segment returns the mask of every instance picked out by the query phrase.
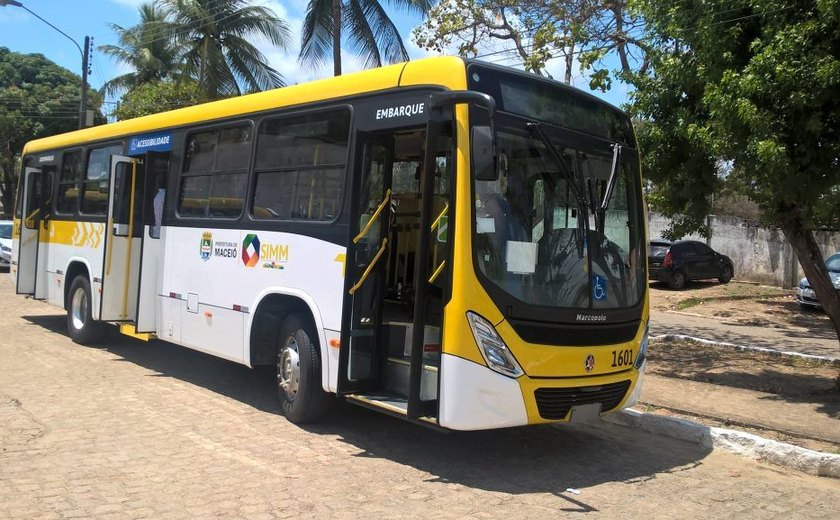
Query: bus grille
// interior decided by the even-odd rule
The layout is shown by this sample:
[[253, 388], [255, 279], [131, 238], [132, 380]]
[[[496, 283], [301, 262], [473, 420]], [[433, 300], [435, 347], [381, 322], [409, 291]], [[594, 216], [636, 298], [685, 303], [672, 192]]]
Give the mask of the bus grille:
[[605, 412], [613, 409], [619, 405], [626, 394], [631, 382], [630, 380], [602, 385], [571, 388], [540, 388], [535, 391], [535, 395], [539, 412], [542, 418], [552, 420], [560, 420], [565, 418], [573, 406], [598, 403], [602, 404], [601, 412]]

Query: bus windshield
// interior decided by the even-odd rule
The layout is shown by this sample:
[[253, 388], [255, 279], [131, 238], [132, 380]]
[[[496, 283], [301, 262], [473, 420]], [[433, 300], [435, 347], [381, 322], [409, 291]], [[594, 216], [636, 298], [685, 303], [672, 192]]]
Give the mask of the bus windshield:
[[578, 136], [573, 146], [548, 127], [536, 129], [536, 123], [522, 120], [519, 124], [498, 125], [499, 178], [494, 181], [474, 180], [475, 208], [474, 230], [477, 266], [486, 279], [522, 303], [541, 306], [580, 309], [624, 308], [638, 304], [644, 294], [645, 278], [640, 181], [635, 150], [626, 148], [624, 154], [615, 154], [609, 144], [597, 138], [582, 147]]

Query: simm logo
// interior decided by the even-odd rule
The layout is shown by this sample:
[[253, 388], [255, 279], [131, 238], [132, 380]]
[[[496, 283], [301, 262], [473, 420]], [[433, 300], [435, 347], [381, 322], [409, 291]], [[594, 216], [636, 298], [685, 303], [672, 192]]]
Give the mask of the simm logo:
[[250, 267], [254, 267], [258, 265], [262, 262], [262, 268], [283, 269], [283, 264], [289, 261], [289, 245], [283, 244], [262, 243], [256, 234], [249, 234], [245, 236], [242, 245], [242, 260], [245, 266]]
[[242, 253], [241, 257], [245, 266], [250, 267], [254, 267], [260, 259], [260, 241], [256, 234], [247, 234], [244, 239], [242, 245]]

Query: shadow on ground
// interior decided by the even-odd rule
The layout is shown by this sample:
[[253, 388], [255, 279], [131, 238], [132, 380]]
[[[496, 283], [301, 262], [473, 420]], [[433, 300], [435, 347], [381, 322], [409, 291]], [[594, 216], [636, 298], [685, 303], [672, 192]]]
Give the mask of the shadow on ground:
[[818, 403], [817, 411], [833, 418], [840, 418], [840, 394], [832, 392], [838, 372], [837, 367], [815, 366], [796, 359], [780, 357], [771, 358], [758, 354], [711, 348], [687, 343], [678, 343], [672, 346], [653, 343], [648, 356], [648, 372], [661, 376], [744, 389], [773, 394], [769, 399], [794, 403]]
[[[550, 493], [564, 499], [569, 505], [562, 511], [585, 512], [596, 510], [585, 501], [585, 495], [578, 496], [565, 492], [567, 488], [586, 488], [609, 482], [631, 483], [656, 479], [658, 474], [686, 471], [700, 465], [709, 452], [706, 448], [601, 422], [590, 425], [557, 428], [544, 426], [477, 432], [440, 432], [335, 400], [329, 417], [319, 423], [302, 426], [306, 431], [322, 435], [332, 435], [360, 450], [355, 456], [384, 458], [431, 474], [429, 481], [457, 484], [472, 488], [516, 494], [525, 493]], [[205, 388], [267, 413], [281, 415], [273, 384], [273, 373], [265, 370], [255, 370], [192, 350], [159, 341], [144, 342], [120, 335], [114, 330], [99, 348], [118, 356], [118, 362], [130, 362], [154, 372], [153, 377], [170, 377]], [[66, 337], [65, 316], [24, 316], [27, 321]]]

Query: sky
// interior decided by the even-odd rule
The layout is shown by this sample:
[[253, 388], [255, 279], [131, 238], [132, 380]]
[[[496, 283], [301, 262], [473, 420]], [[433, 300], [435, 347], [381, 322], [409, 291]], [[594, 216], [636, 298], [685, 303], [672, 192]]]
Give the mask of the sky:
[[[82, 47], [85, 35], [93, 37], [95, 50], [93, 54], [89, 82], [95, 88], [101, 87], [105, 82], [127, 70], [96, 49], [101, 44], [116, 44], [116, 35], [109, 25], [115, 24], [128, 28], [140, 22], [136, 7], [145, 0], [18, 0], [24, 5], [66, 33]], [[6, 6], [0, 8], [0, 45], [21, 53], [39, 53], [77, 74], [81, 73], [81, 56], [79, 50], [71, 41], [21, 8]], [[330, 76], [332, 72], [331, 62], [320, 68], [302, 67], [297, 60], [300, 38], [300, 29], [308, 0], [253, 0], [254, 5], [263, 5], [275, 11], [289, 26], [293, 34], [293, 45], [287, 50], [272, 48], [267, 42], [259, 41], [252, 42], [267, 56], [270, 65], [282, 74], [288, 85]], [[423, 18], [393, 10], [388, 2], [383, 2], [402, 36], [411, 59], [418, 59], [432, 55], [413, 44], [410, 35], [412, 29], [421, 24]], [[624, 85], [616, 83], [608, 93], [591, 92], [614, 105], [620, 105], [627, 101], [627, 91]], [[342, 66], [345, 73], [361, 69], [361, 63], [354, 55], [342, 49]], [[578, 73], [572, 78], [575, 85], [589, 92], [587, 78]], [[556, 77], [561, 77], [558, 65], [548, 67]], [[113, 105], [106, 105], [103, 110], [107, 113]], [[489, 60], [503, 58], [494, 55]], [[504, 64], [511, 65], [510, 59]]]

